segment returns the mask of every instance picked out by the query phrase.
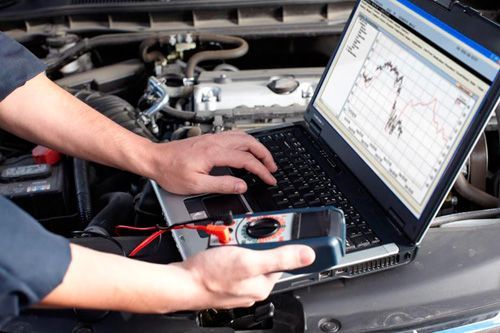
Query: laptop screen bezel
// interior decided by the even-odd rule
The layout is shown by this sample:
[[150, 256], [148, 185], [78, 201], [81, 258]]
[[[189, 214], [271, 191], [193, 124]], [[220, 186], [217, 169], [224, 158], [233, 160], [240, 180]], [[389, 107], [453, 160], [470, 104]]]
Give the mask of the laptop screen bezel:
[[[309, 123], [313, 122], [320, 130], [320, 136], [323, 140], [339, 157], [387, 212], [396, 217], [402, 230], [411, 241], [416, 244], [420, 242], [428, 227], [455, 181], [463, 165], [483, 131], [499, 99], [500, 79], [498, 73], [495, 78], [456, 150], [455, 154], [439, 180], [435, 189], [424, 209], [418, 218], [409, 209], [330, 124], [318, 109], [314, 106], [318, 93], [337, 54], [342, 41], [357, 9], [361, 0], [356, 3], [342, 34], [338, 45], [331, 57], [305, 114], [305, 120]], [[470, 26], [471, 14], [460, 5], [455, 4], [449, 10], [436, 3], [423, 0], [412, 0], [412, 3], [462, 34], [489, 49], [496, 51], [494, 41], [488, 39], [488, 34], [484, 31], [493, 30], [498, 34], [499, 26], [477, 14], [474, 18], [475, 28], [472, 32]]]

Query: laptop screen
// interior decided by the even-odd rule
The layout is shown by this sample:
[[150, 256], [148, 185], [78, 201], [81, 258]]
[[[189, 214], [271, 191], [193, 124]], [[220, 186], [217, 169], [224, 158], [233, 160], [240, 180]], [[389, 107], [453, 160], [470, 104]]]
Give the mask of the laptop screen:
[[346, 31], [338, 50], [319, 89], [314, 106], [343, 138], [401, 201], [405, 204], [415, 217], [419, 218], [478, 109], [498, 71], [500, 62], [498, 56], [452, 29], [406, 0], [361, 0]]

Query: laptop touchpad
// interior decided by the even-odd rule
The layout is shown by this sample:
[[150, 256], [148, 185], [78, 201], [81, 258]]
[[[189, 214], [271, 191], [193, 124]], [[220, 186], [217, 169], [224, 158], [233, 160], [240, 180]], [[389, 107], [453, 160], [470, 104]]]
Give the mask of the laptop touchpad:
[[203, 206], [208, 215], [211, 216], [226, 214], [230, 211], [235, 215], [239, 214], [243, 214], [248, 211], [238, 195], [213, 195], [202, 198]]
[[[199, 219], [212, 216], [227, 214], [231, 211], [234, 215], [243, 214], [248, 211], [238, 195], [222, 195], [212, 194], [210, 195], [193, 197], [189, 198], [184, 201], [186, 207], [192, 219]], [[198, 230], [200, 237], [204, 238], [209, 236], [204, 232]]]

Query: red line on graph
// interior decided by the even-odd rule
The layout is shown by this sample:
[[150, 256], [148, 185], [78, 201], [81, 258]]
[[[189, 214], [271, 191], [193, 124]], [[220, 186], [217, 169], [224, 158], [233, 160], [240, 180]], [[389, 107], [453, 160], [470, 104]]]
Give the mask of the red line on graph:
[[429, 109], [432, 104], [432, 122], [433, 126], [435, 129], [437, 134], [441, 136], [442, 137], [443, 141], [447, 141], [446, 136], [447, 138], [446, 131], [443, 125], [442, 127], [437, 119], [437, 114], [436, 110], [437, 106], [437, 100], [434, 96], [431, 101], [425, 102], [415, 102], [415, 103], [411, 101], [406, 104], [404, 108], [400, 111], [398, 118], [403, 117], [408, 109], [409, 108], [424, 107], [428, 105]]

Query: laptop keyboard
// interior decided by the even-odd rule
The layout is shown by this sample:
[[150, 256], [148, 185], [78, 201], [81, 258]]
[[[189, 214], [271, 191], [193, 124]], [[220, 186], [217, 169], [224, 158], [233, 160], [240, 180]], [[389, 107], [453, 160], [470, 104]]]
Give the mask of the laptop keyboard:
[[[280, 132], [258, 137], [257, 139], [270, 150], [278, 166], [278, 170], [274, 175], [277, 180], [277, 185], [271, 187], [265, 184], [256, 176], [241, 170], [233, 170], [234, 174], [244, 179], [247, 183], [249, 196], [258, 198], [262, 210], [268, 210], [322, 206], [331, 205], [342, 209], [345, 215], [347, 236], [346, 241], [346, 248], [348, 252], [367, 248], [379, 244], [380, 240], [346, 197], [338, 188], [334, 181], [322, 168], [304, 146], [292, 130]], [[335, 167], [334, 163], [330, 161], [331, 167]], [[320, 152], [325, 156], [325, 152]]]

